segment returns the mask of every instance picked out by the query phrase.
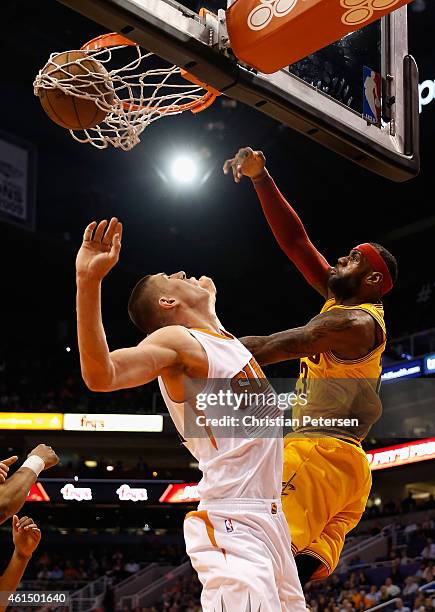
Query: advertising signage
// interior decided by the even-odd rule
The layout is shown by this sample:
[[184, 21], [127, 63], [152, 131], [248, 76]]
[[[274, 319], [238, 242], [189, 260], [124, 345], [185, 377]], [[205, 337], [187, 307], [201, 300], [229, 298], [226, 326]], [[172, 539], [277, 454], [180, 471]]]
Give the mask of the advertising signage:
[[0, 412], [0, 430], [63, 430], [63, 413], [38, 413], [16, 412]]
[[159, 503], [168, 486], [185, 486], [176, 481], [163, 481], [116, 479], [62, 479], [58, 478], [50, 479], [43, 478], [33, 485], [27, 497], [27, 501], [40, 502], [82, 504], [91, 502], [97, 504], [115, 504], [120, 505], [129, 504], [138, 505]]
[[64, 430], [69, 431], [108, 432], [157, 432], [159, 433], [163, 431], [163, 415], [120, 414], [66, 413], [64, 416]]
[[419, 440], [374, 450], [367, 453], [367, 457], [372, 471], [401, 466], [426, 460], [435, 459], [435, 438], [427, 438], [429, 439]]
[[418, 358], [418, 360], [409, 361], [405, 361], [392, 366], [388, 366], [383, 369], [381, 377], [382, 381], [390, 381], [399, 379], [420, 377], [423, 373], [422, 360]]
[[[80, 479], [41, 479], [32, 486], [27, 498], [28, 502], [41, 502], [83, 504], [88, 503], [121, 505], [130, 504], [140, 506], [146, 504], [178, 504], [199, 502], [197, 483], [184, 483], [177, 481], [133, 480], [123, 479]], [[435, 459], [435, 437], [410, 442], [372, 450], [366, 453], [372, 471], [402, 466], [423, 461]]]

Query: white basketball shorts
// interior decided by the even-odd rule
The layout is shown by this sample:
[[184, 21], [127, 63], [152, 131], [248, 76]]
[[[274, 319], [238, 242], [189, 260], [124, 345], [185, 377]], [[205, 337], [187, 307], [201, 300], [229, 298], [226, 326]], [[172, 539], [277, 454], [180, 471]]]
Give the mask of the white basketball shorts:
[[201, 601], [203, 612], [306, 612], [306, 604], [291, 549], [290, 533], [279, 500], [256, 500], [233, 499], [220, 501], [202, 501], [197, 510], [188, 514], [184, 523], [184, 533], [187, 552], [203, 586]]

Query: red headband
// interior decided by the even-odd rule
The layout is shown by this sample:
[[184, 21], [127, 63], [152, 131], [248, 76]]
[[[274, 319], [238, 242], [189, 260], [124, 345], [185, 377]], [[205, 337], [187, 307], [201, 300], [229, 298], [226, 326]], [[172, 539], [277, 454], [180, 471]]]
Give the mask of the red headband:
[[382, 273], [383, 277], [381, 288], [381, 295], [384, 295], [392, 289], [393, 285], [393, 281], [389, 270], [384, 260], [375, 247], [368, 243], [364, 243], [353, 248], [362, 253], [367, 259], [372, 267], [374, 272], [378, 272]]

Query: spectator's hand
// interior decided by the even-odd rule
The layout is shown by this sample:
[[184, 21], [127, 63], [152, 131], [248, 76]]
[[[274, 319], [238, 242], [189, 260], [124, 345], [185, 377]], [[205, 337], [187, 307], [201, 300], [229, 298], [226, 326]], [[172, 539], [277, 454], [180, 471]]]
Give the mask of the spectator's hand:
[[6, 479], [8, 474], [9, 468], [12, 465], [18, 460], [18, 456], [13, 456], [6, 459], [0, 461], [0, 484], [4, 483]]
[[265, 159], [264, 154], [260, 151], [253, 151], [250, 147], [246, 147], [239, 150], [235, 157], [225, 161], [223, 168], [224, 173], [227, 174], [231, 168], [233, 173], [234, 181], [238, 183], [244, 175], [253, 179], [258, 178], [265, 173]]
[[41, 539], [41, 531], [31, 518], [25, 516], [19, 519], [17, 515], [13, 515], [13, 541], [15, 548], [15, 550], [20, 556], [30, 558], [37, 547]]
[[85, 230], [82, 245], [78, 253], [76, 260], [76, 268], [77, 276], [81, 278], [101, 281], [118, 262], [121, 247], [122, 229], [122, 225], [116, 218], [112, 218], [109, 223], [105, 220], [101, 221], [98, 225], [95, 221], [89, 224]]
[[35, 455], [39, 457], [44, 461], [45, 465], [44, 469], [48, 469], [58, 464], [59, 462], [59, 458], [56, 454], [51, 447], [44, 444], [40, 444], [30, 452], [28, 456]]

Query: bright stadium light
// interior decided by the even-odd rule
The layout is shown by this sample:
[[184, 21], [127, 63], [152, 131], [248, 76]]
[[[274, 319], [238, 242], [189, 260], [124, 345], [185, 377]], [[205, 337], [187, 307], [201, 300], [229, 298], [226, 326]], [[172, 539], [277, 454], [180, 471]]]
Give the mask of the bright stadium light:
[[186, 156], [181, 156], [173, 160], [171, 168], [171, 175], [177, 182], [182, 183], [189, 183], [193, 181], [198, 173], [198, 169], [197, 165], [193, 159]]

